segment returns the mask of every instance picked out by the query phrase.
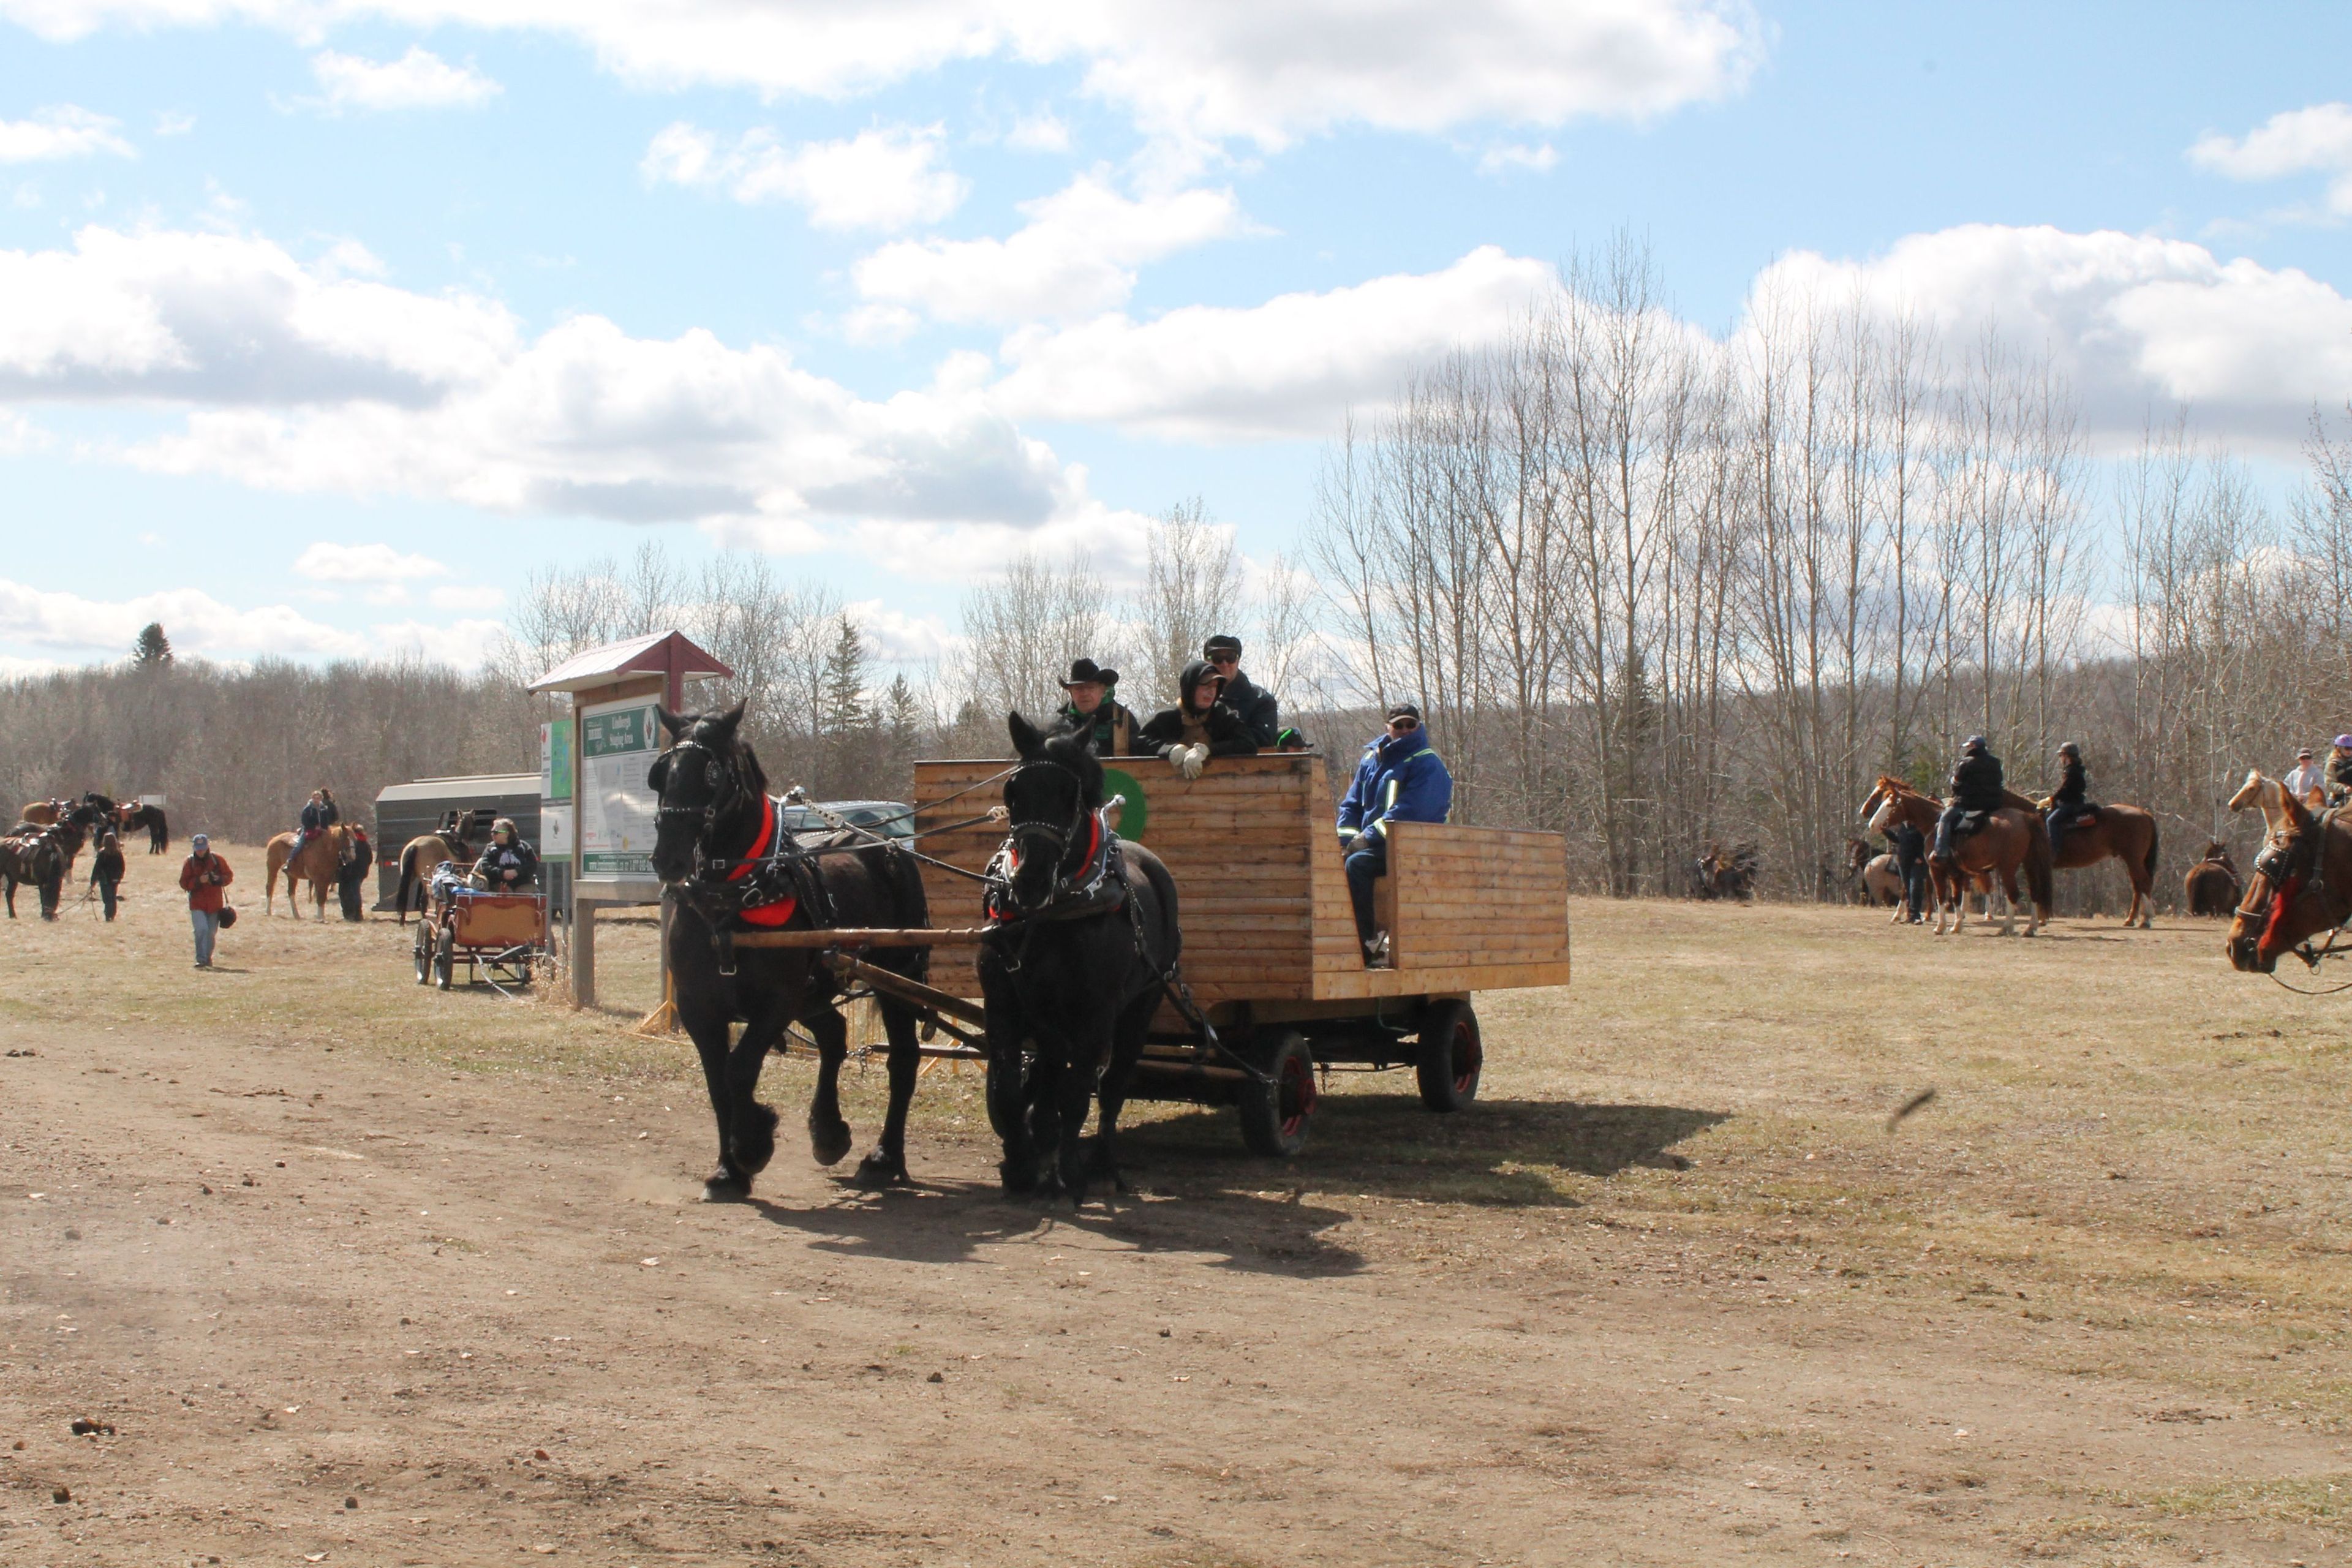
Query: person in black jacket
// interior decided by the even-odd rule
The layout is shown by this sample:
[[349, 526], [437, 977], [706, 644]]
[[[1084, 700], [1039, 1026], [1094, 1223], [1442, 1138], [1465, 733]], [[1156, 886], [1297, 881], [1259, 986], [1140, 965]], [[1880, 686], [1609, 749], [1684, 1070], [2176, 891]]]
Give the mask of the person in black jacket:
[[1187, 663], [1180, 677], [1179, 704], [1160, 710], [1143, 728], [1139, 738], [1139, 749], [1167, 760], [1186, 778], [1198, 778], [1210, 756], [1254, 755], [1261, 749], [1254, 733], [1221, 699], [1223, 682], [1202, 660]]
[[338, 890], [342, 916], [347, 921], [357, 922], [363, 921], [362, 888], [375, 857], [375, 851], [363, 824], [356, 823], [351, 826], [349, 852], [338, 869]]
[[2092, 808], [2087, 799], [2087, 775], [2077, 744], [2070, 741], [2062, 744], [2057, 752], [2062, 772], [2060, 784], [2053, 790], [2046, 822], [2047, 831], [2054, 859], [2064, 837], [2077, 820], [2090, 814]]
[[117, 915], [119, 885], [125, 874], [125, 865], [116, 834], [108, 832], [102, 835], [93, 862], [90, 882], [100, 892], [106, 921], [113, 921]]
[[1086, 657], [1074, 659], [1069, 679], [1059, 682], [1069, 697], [1059, 713], [1057, 730], [1062, 732], [1089, 731], [1094, 752], [1104, 759], [1137, 754], [1136, 736], [1141, 723], [1114, 695], [1119, 673]]
[[1222, 700], [1250, 730], [1261, 750], [1276, 748], [1282, 732], [1279, 706], [1276, 695], [1253, 682], [1239, 667], [1244, 648], [1239, 637], [1221, 633], [1205, 639], [1202, 657], [1213, 671], [1224, 681]]
[[1952, 839], [1963, 817], [1971, 812], [1992, 812], [2005, 805], [2005, 789], [2001, 763], [1990, 750], [1984, 736], [1969, 736], [1949, 781], [1947, 806], [1938, 822], [1933, 858], [1947, 861], [1952, 857]]
[[494, 893], [527, 892], [535, 888], [538, 859], [532, 847], [520, 837], [516, 824], [509, 818], [499, 817], [493, 825], [490, 845], [487, 846], [474, 866], [474, 884]]
[[1916, 826], [1903, 821], [1895, 825], [1888, 833], [1902, 879], [1908, 923], [1920, 923], [1930, 901], [1926, 837]]

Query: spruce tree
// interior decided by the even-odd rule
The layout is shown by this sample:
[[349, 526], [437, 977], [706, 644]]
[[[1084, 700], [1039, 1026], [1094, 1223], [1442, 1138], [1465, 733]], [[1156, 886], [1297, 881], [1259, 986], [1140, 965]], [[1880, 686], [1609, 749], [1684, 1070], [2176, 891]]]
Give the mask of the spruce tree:
[[139, 632], [133, 647], [132, 663], [143, 667], [167, 666], [173, 661], [173, 650], [160, 623], [149, 623]]

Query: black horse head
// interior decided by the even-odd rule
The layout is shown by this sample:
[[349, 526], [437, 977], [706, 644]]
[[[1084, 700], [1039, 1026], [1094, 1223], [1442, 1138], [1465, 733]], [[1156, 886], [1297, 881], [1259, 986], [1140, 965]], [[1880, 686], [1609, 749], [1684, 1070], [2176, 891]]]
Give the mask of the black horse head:
[[1087, 817], [1103, 804], [1104, 772], [1090, 745], [1090, 730], [1046, 735], [1016, 711], [1010, 713], [1007, 725], [1021, 764], [1005, 782], [1003, 794], [1010, 822], [1009, 838], [1013, 852], [1012, 902], [1020, 910], [1042, 908], [1084, 861], [1089, 847]]
[[674, 739], [649, 769], [648, 781], [659, 800], [653, 867], [666, 882], [681, 882], [694, 872], [698, 853], [739, 853], [757, 827], [750, 819], [765, 803], [767, 780], [751, 749], [737, 733], [745, 712], [744, 701], [723, 712], [681, 715], [657, 706], [658, 720]]

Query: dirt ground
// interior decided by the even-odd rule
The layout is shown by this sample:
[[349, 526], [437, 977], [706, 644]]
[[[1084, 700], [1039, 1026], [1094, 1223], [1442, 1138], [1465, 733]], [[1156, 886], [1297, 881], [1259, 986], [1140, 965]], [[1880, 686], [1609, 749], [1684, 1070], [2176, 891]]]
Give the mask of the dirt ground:
[[[1403, 1077], [1334, 1077], [1307, 1154], [1286, 1166], [1244, 1155], [1230, 1111], [1150, 1106], [1129, 1148], [1136, 1194], [1072, 1218], [998, 1198], [976, 1074], [934, 1070], [918, 1101], [914, 1191], [866, 1196], [810, 1164], [798, 1127], [808, 1067], [773, 1067], [767, 1086], [793, 1131], [751, 1205], [695, 1202], [711, 1137], [688, 1047], [625, 1032], [651, 984], [646, 931], [610, 931], [604, 954], [617, 1005], [600, 1015], [416, 988], [395, 929], [264, 921], [245, 851], [248, 882], [217, 973], [195, 974], [164, 863], [136, 858], [124, 922], [16, 921], [0, 942], [0, 1566], [99, 1563], [1101, 1563], [1142, 1568], [1331, 1564], [2338, 1563], [2352, 1528], [2345, 1093], [2352, 997], [2308, 1001], [2225, 969], [2211, 925], [2065, 922], [2044, 939], [1931, 938], [1861, 910], [1579, 902], [1575, 987], [1482, 998], [1489, 1061], [1481, 1104], [1453, 1119], [1424, 1114]], [[871, 1136], [879, 1066], [854, 1077], [853, 1121]], [[1890, 1131], [1889, 1112], [1930, 1086], [1934, 1101]]]

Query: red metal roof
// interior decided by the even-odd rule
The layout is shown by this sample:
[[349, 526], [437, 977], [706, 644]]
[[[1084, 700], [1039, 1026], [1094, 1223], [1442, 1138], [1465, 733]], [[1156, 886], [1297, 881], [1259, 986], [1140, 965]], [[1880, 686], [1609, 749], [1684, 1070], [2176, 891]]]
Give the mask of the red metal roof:
[[572, 691], [604, 684], [631, 674], [667, 675], [681, 679], [707, 677], [730, 678], [734, 671], [675, 629], [644, 635], [591, 649], [569, 658], [532, 681], [528, 689], [533, 692]]

